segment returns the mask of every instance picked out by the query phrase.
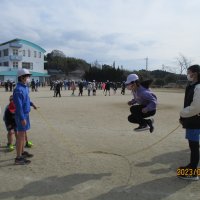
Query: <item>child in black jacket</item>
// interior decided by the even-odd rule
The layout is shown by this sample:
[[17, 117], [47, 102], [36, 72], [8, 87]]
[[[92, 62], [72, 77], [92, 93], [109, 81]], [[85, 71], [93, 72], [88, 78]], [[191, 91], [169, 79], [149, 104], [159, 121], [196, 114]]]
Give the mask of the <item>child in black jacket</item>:
[[13, 140], [14, 142], [14, 134], [16, 137], [16, 131], [15, 114], [15, 106], [13, 102], [13, 96], [11, 95], [9, 99], [10, 103], [7, 106], [4, 113], [4, 120], [6, 128], [8, 132], [7, 137], [8, 141], [7, 146], [9, 151], [13, 151], [14, 149]]

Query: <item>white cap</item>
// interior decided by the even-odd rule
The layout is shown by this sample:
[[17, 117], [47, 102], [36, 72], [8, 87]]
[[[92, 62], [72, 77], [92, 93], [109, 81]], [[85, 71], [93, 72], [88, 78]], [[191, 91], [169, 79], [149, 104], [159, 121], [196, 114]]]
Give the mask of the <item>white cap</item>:
[[18, 69], [18, 77], [25, 75], [31, 75], [31, 72], [30, 74], [29, 70], [22, 68], [20, 69]]
[[134, 74], [131, 74], [127, 76], [127, 79], [125, 83], [126, 85], [130, 84], [130, 83], [135, 81], [138, 80], [139, 80], [139, 79], [138, 75]]

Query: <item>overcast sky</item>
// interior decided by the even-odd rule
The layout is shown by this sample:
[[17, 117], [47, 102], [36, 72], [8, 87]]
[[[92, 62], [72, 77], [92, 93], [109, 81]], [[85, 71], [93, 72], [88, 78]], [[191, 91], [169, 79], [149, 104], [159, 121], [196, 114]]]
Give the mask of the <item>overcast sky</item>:
[[169, 66], [176, 66], [176, 59], [181, 54], [192, 60], [193, 64], [200, 63], [200, 0], [0, 0], [0, 5], [1, 9], [0, 14], [0, 44], [15, 38], [19, 38], [27, 40], [37, 44], [44, 48], [48, 53], [55, 49], [63, 51], [66, 56], [80, 58], [85, 60], [90, 63], [96, 60], [101, 64], [107, 64], [112, 65], [113, 61], [118, 65], [128, 69], [141, 69], [145, 68], [145, 58], [148, 57], [148, 66], [150, 70], [162, 68], [162, 64]]

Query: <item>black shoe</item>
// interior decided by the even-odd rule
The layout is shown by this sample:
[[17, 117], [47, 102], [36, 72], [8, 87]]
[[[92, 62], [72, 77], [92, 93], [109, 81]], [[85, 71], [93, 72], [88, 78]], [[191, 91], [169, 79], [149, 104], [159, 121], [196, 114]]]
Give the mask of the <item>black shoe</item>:
[[31, 161], [24, 158], [25, 157], [21, 157], [19, 158], [15, 158], [15, 164], [18, 165], [27, 165], [31, 163]]
[[31, 158], [35, 155], [29, 153], [25, 151], [22, 153], [22, 157], [25, 158]]
[[134, 129], [134, 131], [138, 132], [148, 130], [151, 128], [147, 125], [140, 125], [140, 126]]
[[149, 120], [146, 120], [149, 127], [151, 128], [149, 129], [150, 131], [151, 134], [154, 130], [154, 125], [153, 127], [154, 119], [148, 119]]

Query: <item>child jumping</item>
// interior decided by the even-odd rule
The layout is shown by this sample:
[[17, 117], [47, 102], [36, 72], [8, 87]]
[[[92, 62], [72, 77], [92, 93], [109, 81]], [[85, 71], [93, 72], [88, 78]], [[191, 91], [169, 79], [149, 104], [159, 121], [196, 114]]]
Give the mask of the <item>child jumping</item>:
[[139, 124], [139, 126], [133, 130], [138, 131], [140, 131], [149, 130], [151, 134], [154, 130], [154, 128], [153, 124], [154, 120], [152, 119], [144, 119], [154, 115], [155, 115], [156, 111], [157, 102], [157, 98], [153, 92], [149, 89], [149, 85], [153, 82], [150, 80], [142, 82], [139, 81], [139, 77], [135, 74], [131, 74], [127, 76], [127, 81], [125, 82], [127, 89], [131, 90], [133, 94], [134, 98], [130, 101], [128, 103], [131, 107], [130, 109], [131, 115], [128, 116], [128, 120], [129, 122]]

